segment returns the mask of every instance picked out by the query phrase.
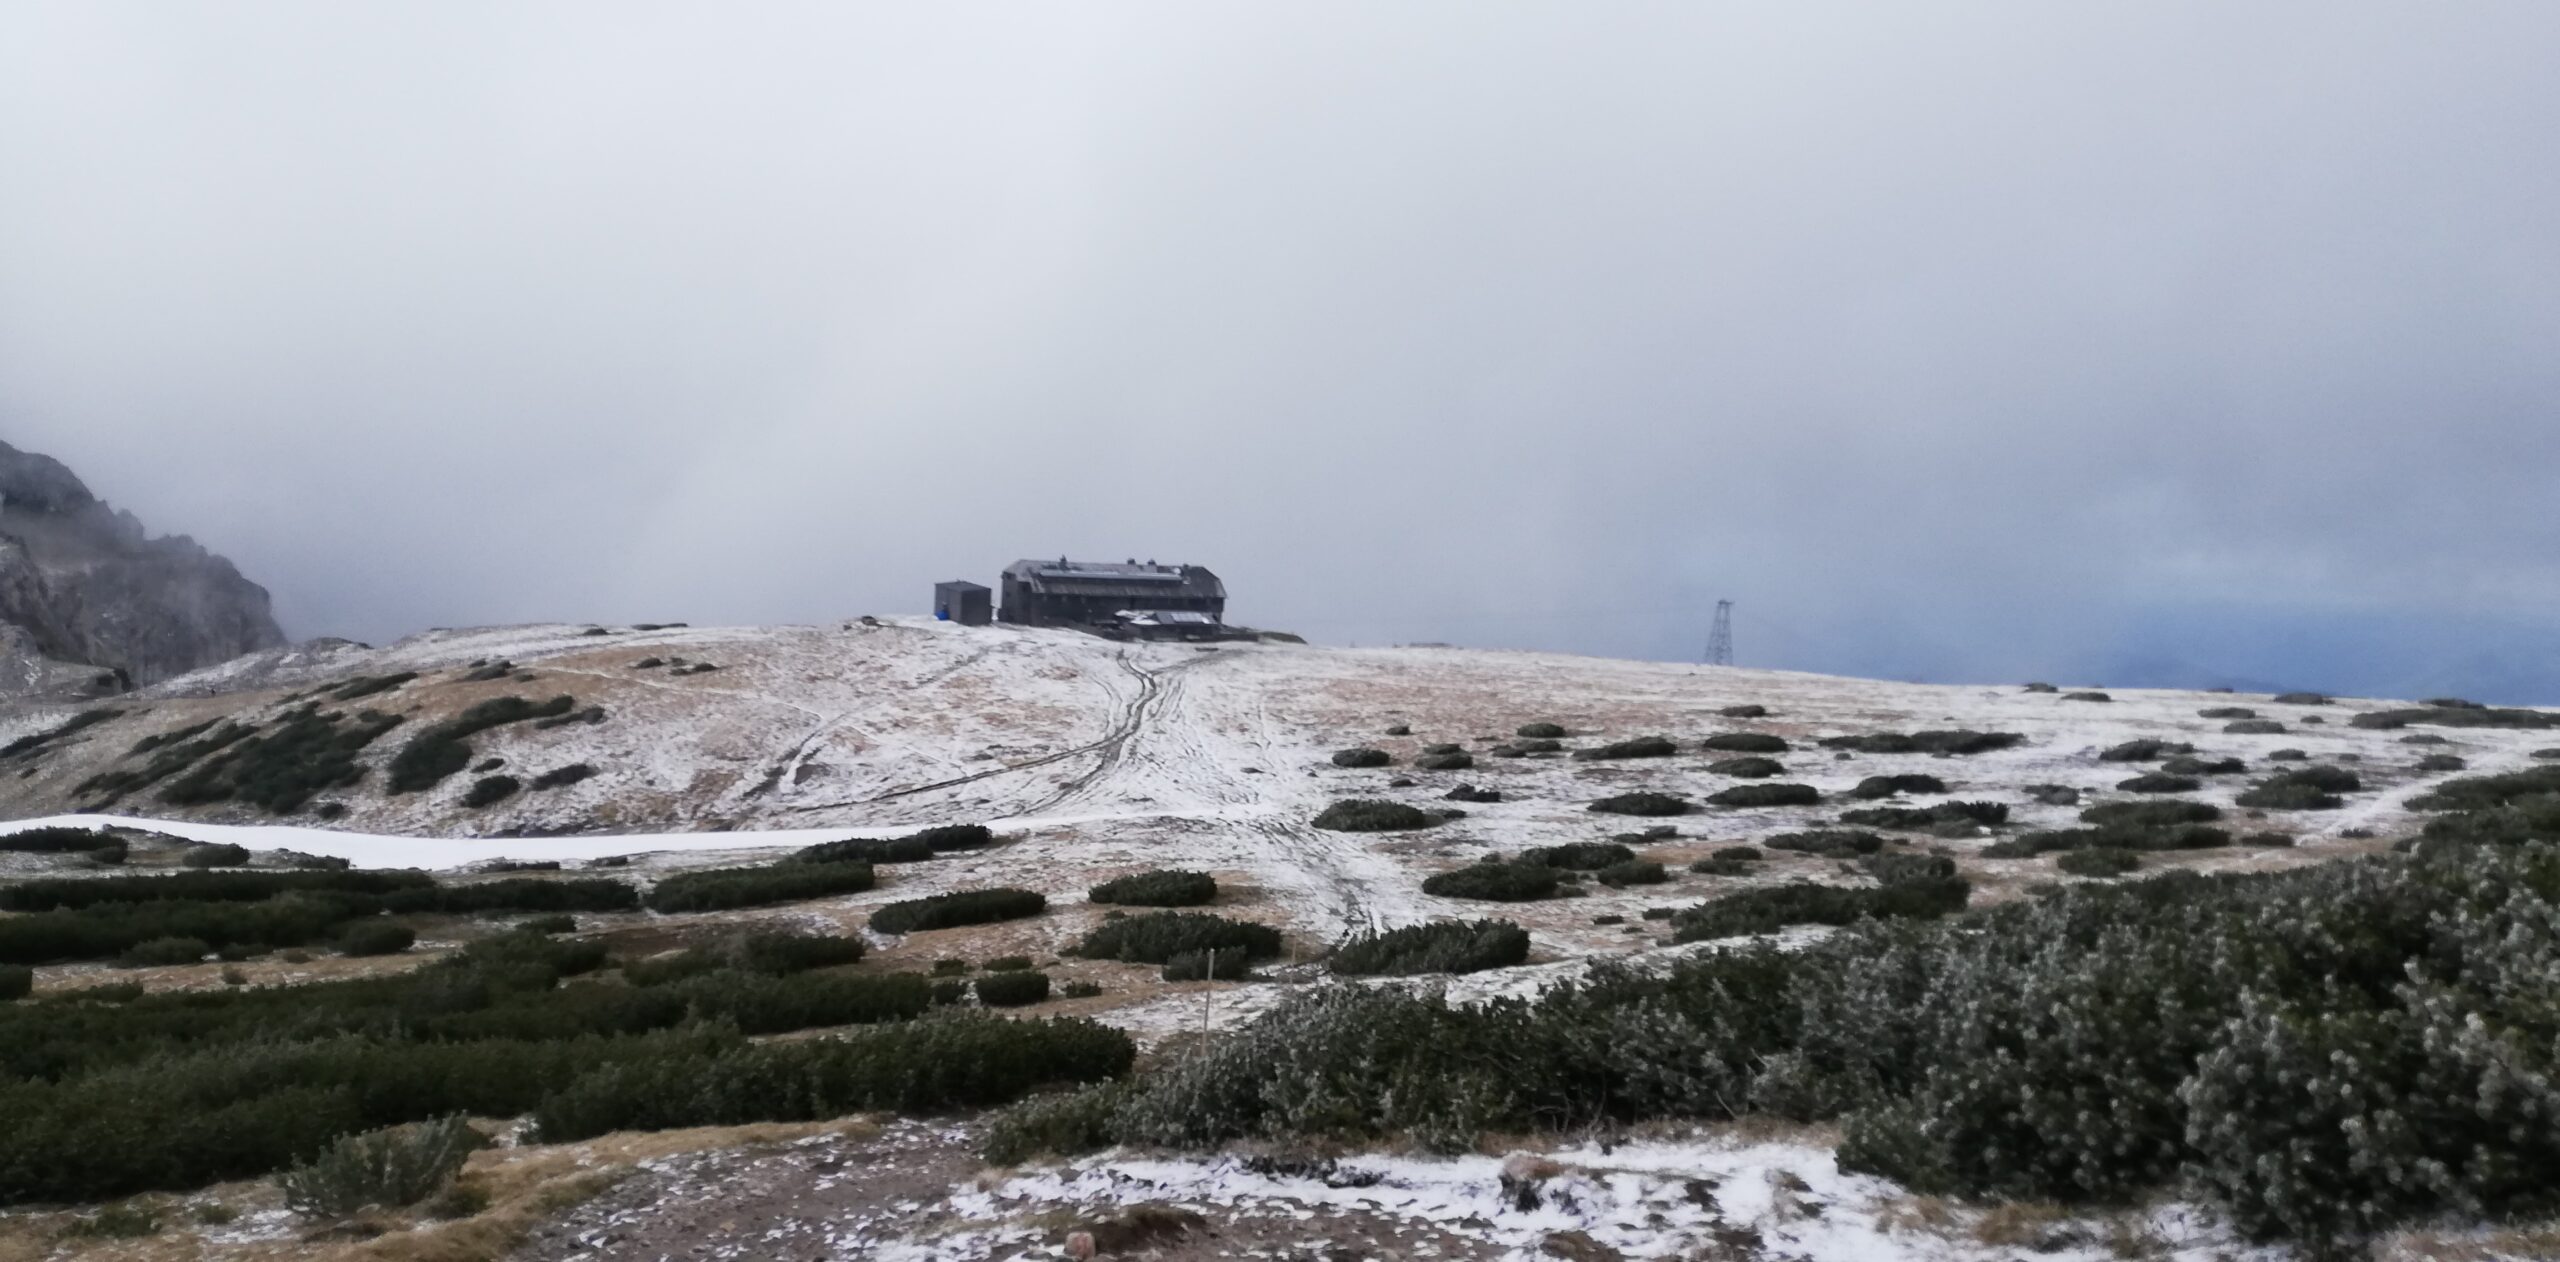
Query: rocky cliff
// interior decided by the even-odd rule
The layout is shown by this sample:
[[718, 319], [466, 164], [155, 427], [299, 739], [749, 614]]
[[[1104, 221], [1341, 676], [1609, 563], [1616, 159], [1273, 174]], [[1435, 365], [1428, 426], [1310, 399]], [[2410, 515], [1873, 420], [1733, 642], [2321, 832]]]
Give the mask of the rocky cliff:
[[111, 692], [149, 683], [285, 642], [264, 589], [244, 578], [231, 563], [183, 536], [150, 537], [136, 518], [101, 501], [61, 462], [0, 443], [0, 695], [37, 696]]

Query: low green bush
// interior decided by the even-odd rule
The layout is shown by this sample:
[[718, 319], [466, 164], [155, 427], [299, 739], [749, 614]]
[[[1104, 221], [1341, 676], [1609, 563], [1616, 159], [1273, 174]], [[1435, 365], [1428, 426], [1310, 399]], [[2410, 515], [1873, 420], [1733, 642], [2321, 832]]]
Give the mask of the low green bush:
[[1669, 878], [1664, 865], [1658, 862], [1636, 860], [1613, 864], [1599, 870], [1594, 876], [1601, 884], [1614, 888], [1665, 883]]
[[1872, 854], [1860, 860], [1859, 866], [1882, 885], [1913, 881], [1942, 881], [1957, 876], [1957, 868], [1953, 859], [1943, 855], [1905, 852]]
[[1541, 865], [1487, 861], [1433, 875], [1422, 882], [1423, 891], [1434, 896], [1456, 899], [1507, 902], [1532, 901], [1555, 896], [1559, 884], [1555, 869]]
[[599, 1068], [545, 1098], [533, 1112], [534, 1133], [544, 1143], [572, 1142], [615, 1131], [825, 1119], [878, 1109], [914, 1112], [985, 1107], [1011, 1101], [1042, 1087], [1110, 1080], [1127, 1074], [1136, 1050], [1126, 1034], [1084, 1019], [1019, 1020], [954, 1014], [826, 1039], [763, 1043], [667, 1054]]
[[931, 861], [939, 855], [926, 841], [912, 837], [879, 839], [857, 838], [815, 843], [800, 849], [791, 856], [794, 861], [805, 863], [859, 863], [873, 865]]
[[1345, 799], [1333, 803], [1315, 817], [1312, 823], [1314, 827], [1335, 831], [1360, 832], [1413, 830], [1428, 827], [1441, 822], [1438, 817], [1406, 804], [1374, 799]]
[[21, 965], [0, 965], [0, 1002], [8, 1002], [25, 998], [32, 993], [34, 973], [31, 968]]
[[2057, 869], [2071, 875], [2089, 878], [2112, 878], [2137, 869], [2141, 863], [2135, 852], [2109, 847], [2090, 847], [2061, 851], [2056, 860]]
[[126, 949], [115, 961], [117, 967], [134, 968], [196, 964], [213, 952], [213, 948], [200, 938], [164, 937], [140, 942]]
[[2139, 762], [2156, 761], [2172, 755], [2186, 755], [2195, 753], [2194, 745], [2153, 738], [2141, 738], [2120, 743], [2103, 751], [2097, 756], [2101, 762]]
[[1688, 866], [1690, 872], [1703, 875], [1733, 877], [1751, 875], [1755, 866], [1747, 861], [1709, 856], [1692, 861]]
[[1267, 926], [1204, 913], [1175, 911], [1128, 917], [1103, 923], [1090, 932], [1066, 954], [1092, 959], [1161, 964], [1185, 952], [1239, 948], [1255, 958], [1278, 956], [1283, 949], [1280, 932]]
[[371, 1208], [400, 1208], [420, 1203], [448, 1188], [470, 1155], [487, 1141], [459, 1115], [345, 1137], [277, 1179], [288, 1209], [311, 1218], [340, 1218]]
[[1668, 738], [1660, 736], [1643, 736], [1576, 750], [1570, 755], [1573, 759], [1582, 761], [1611, 760], [1671, 756], [1677, 752], [1677, 745]]
[[1475, 764], [1473, 756], [1464, 750], [1441, 753], [1429, 753], [1418, 755], [1411, 764], [1418, 770], [1440, 771], [1471, 769]]
[[1495, 747], [1489, 752], [1498, 757], [1517, 758], [1540, 754], [1550, 754], [1562, 751], [1561, 742], [1553, 739], [1523, 739], [1504, 743]]
[[476, 780], [466, 792], [461, 800], [462, 807], [474, 809], [489, 806], [513, 796], [521, 789], [522, 783], [515, 777], [507, 775], [490, 775]]
[[679, 873], [659, 880], [645, 898], [648, 909], [662, 913], [719, 911], [859, 893], [873, 888], [877, 877], [870, 865], [858, 863], [784, 864], [761, 867], [733, 868]]
[[1603, 798], [1591, 803], [1587, 809], [1593, 812], [1644, 817], [1676, 816], [1691, 813], [1697, 808], [1682, 797], [1656, 792], [1632, 792]]
[[1867, 919], [1932, 919], [1964, 910], [1971, 886], [1961, 878], [1905, 880], [1875, 887], [1844, 887], [1802, 883], [1746, 889], [1714, 898], [1674, 916], [1675, 941], [1684, 943], [1774, 932], [1797, 924], [1844, 925]]
[[2097, 826], [2161, 827], [2184, 824], [2212, 822], [2221, 818], [2221, 809], [2208, 803], [2179, 800], [2151, 800], [2101, 803], [2080, 811], [2081, 822]]
[[2183, 776], [2199, 776], [2240, 774], [2247, 770], [2246, 762], [2236, 757], [2210, 758], [2194, 756], [2181, 756], [2164, 760], [2159, 769], [2162, 773]]
[[2061, 699], [2067, 701], [2094, 702], [2105, 703], [2114, 700], [2109, 693], [2098, 690], [2080, 690], [2062, 693]]
[[1820, 794], [1812, 785], [1776, 782], [1733, 786], [1709, 795], [1708, 801], [1716, 805], [1730, 807], [1775, 807], [1812, 805], [1820, 802]]
[[[1852, 858], [1877, 852], [1883, 845], [1883, 839], [1874, 832], [1843, 830], [1810, 830], [1779, 834], [1765, 839], [1761, 844], [1771, 850], [1806, 854], [1828, 858]], [[1717, 857], [1731, 857], [1720, 851]]]
[[2331, 697], [2317, 692], [2298, 691], [2279, 694], [2272, 697], [2272, 701], [2279, 704], [2322, 706], [2332, 704]]
[[456, 716], [422, 730], [392, 758], [389, 768], [389, 792], [396, 795], [421, 791], [468, 767], [473, 759], [469, 738], [494, 727], [566, 715], [576, 707], [573, 697], [562, 695], [538, 704], [516, 696], [493, 697], [475, 704]]
[[1088, 892], [1089, 900], [1098, 904], [1164, 907], [1196, 906], [1213, 902], [1219, 890], [1215, 879], [1208, 873], [1178, 870], [1155, 870], [1122, 877], [1093, 886]]
[[380, 676], [359, 677], [328, 692], [329, 698], [339, 701], [352, 701], [394, 690], [418, 678], [417, 672], [399, 672]]
[[2237, 720], [2227, 724], [2222, 729], [2226, 734], [2245, 735], [2269, 735], [2282, 734], [2287, 730], [2284, 724], [2275, 720], [2263, 719]]
[[1746, 756], [1719, 760], [1711, 763], [1706, 767], [1710, 773], [1745, 779], [1763, 779], [1786, 773], [1784, 765], [1773, 759], [1756, 756]]
[[2257, 719], [2259, 715], [2254, 709], [2234, 706], [2210, 707], [2198, 711], [2198, 716], [2205, 719], [2221, 721]]
[[2423, 773], [2438, 773], [2465, 770], [2468, 765], [2466, 760], [2459, 756], [2448, 754], [2428, 754], [2415, 761], [2414, 769]]
[[409, 950], [416, 942], [416, 933], [406, 926], [394, 923], [374, 921], [349, 925], [338, 937], [336, 944], [340, 954], [351, 957], [368, 957], [398, 954]]
[[1568, 736], [1567, 728], [1551, 722], [1531, 722], [1519, 726], [1515, 731], [1515, 735], [1522, 738], [1537, 739], [1559, 739]]
[[191, 869], [245, 867], [251, 861], [251, 854], [245, 847], [228, 843], [211, 843], [192, 846], [180, 856], [180, 864]]
[[1871, 807], [1854, 809], [1842, 813], [1840, 822], [1860, 828], [1881, 828], [1904, 831], [1946, 832], [1955, 835], [1972, 835], [1977, 828], [2005, 823], [2009, 814], [2008, 804], [1981, 800], [1955, 800], [1936, 803], [1923, 807]]
[[102, 829], [58, 826], [47, 826], [26, 829], [0, 836], [0, 851], [27, 853], [84, 853], [123, 843]]
[[1594, 871], [1619, 863], [1632, 861], [1636, 854], [1628, 845], [1618, 842], [1579, 842], [1532, 848], [1519, 854], [1515, 862], [1551, 868]]
[[1725, 752], [1743, 754], [1771, 754], [1788, 752], [1790, 745], [1782, 737], [1761, 733], [1737, 732], [1720, 734], [1706, 738], [1701, 744], [1702, 749], [1712, 752]]
[[2154, 771], [2123, 780], [2115, 786], [2119, 791], [2154, 794], [2168, 794], [2192, 792], [2202, 787], [2202, 781], [2194, 777]]
[[2370, 712], [2356, 715], [2349, 723], [2356, 728], [2389, 730], [2416, 724], [2471, 728], [2544, 729], [2560, 727], [2560, 714], [2530, 709], [2494, 709], [2483, 706], [2431, 706], [2425, 708]]
[[1743, 703], [1720, 708], [1717, 712], [1721, 717], [1743, 719], [1754, 719], [1767, 717], [1770, 712], [1765, 705], [1753, 703]]
[[572, 763], [538, 774], [529, 786], [536, 791], [540, 791], [569, 786], [582, 782], [598, 774], [598, 770], [588, 763]]
[[2336, 767], [2309, 766], [2264, 777], [2236, 797], [2235, 802], [2244, 808], [2286, 810], [2332, 810], [2344, 806], [2343, 793], [2361, 790], [2361, 778], [2357, 773]]
[[1871, 754], [1927, 753], [1962, 756], [2005, 749], [2024, 743], [2024, 734], [1953, 729], [1949, 730], [1926, 730], [1907, 734], [1890, 732], [1825, 738], [1818, 743], [1824, 748]]
[[1914, 773], [1865, 777], [1849, 794], [1851, 798], [1866, 800], [1881, 799], [1907, 793], [1937, 794], [1948, 792], [1948, 786], [1936, 776]]
[[1328, 970], [1338, 975], [1363, 976], [1445, 973], [1462, 974], [1523, 964], [1532, 946], [1528, 933], [1517, 925], [1497, 920], [1439, 921], [1357, 936], [1338, 946], [1326, 962]]
[[[2448, 780], [2409, 800], [2410, 808], [2429, 812], [2484, 809], [2506, 805], [2521, 799], [2560, 793], [2560, 766], [2536, 766], [2517, 772]], [[6, 890], [0, 890], [0, 905], [5, 905]]]
[[1717, 848], [1712, 854], [1713, 858], [1748, 862], [1764, 859], [1764, 854], [1759, 848], [1748, 845], [1735, 845]]
[[1241, 981], [1250, 979], [1255, 954], [1244, 947], [1225, 947], [1186, 951], [1176, 954], [1164, 962], [1160, 970], [1161, 980], [1168, 982], [1207, 981]]
[[1362, 747], [1337, 751], [1329, 757], [1333, 766], [1347, 768], [1370, 768], [1388, 766], [1394, 761], [1386, 751], [1373, 748]]
[[899, 935], [942, 928], [998, 922], [1035, 916], [1046, 910], [1046, 897], [1033, 891], [1010, 888], [994, 888], [951, 892], [886, 904], [872, 912], [867, 924], [876, 933]]
[[989, 1007], [1016, 1007], [1032, 1005], [1045, 1001], [1050, 996], [1051, 980], [1048, 973], [1028, 970], [990, 972], [976, 979], [973, 988], [981, 1003]]

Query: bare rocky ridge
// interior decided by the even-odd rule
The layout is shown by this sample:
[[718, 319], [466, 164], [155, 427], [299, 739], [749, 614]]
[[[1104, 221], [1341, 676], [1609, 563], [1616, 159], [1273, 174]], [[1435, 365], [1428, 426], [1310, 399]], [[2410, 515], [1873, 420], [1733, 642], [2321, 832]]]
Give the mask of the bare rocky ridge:
[[0, 695], [29, 698], [101, 695], [149, 684], [286, 642], [270, 611], [268, 593], [224, 559], [184, 536], [150, 536], [137, 518], [100, 500], [61, 461], [0, 443]]

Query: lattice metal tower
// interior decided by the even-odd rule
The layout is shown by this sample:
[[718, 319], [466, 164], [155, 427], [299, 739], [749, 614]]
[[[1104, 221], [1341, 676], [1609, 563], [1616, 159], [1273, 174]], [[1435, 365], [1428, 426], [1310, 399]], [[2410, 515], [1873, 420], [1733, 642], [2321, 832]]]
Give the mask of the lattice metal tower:
[[1733, 665], [1733, 651], [1731, 621], [1733, 602], [1729, 600], [1719, 600], [1716, 605], [1706, 651], [1706, 662], [1711, 665], [1728, 666]]

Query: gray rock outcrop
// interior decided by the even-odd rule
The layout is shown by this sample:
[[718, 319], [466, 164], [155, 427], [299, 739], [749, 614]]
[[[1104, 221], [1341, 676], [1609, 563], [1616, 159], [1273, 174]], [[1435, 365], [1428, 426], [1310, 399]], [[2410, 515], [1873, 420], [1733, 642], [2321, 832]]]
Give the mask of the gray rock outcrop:
[[285, 642], [264, 589], [244, 578], [231, 563], [183, 536], [150, 537], [136, 518], [95, 498], [73, 472], [57, 460], [0, 443], [0, 696], [98, 695], [155, 682]]

